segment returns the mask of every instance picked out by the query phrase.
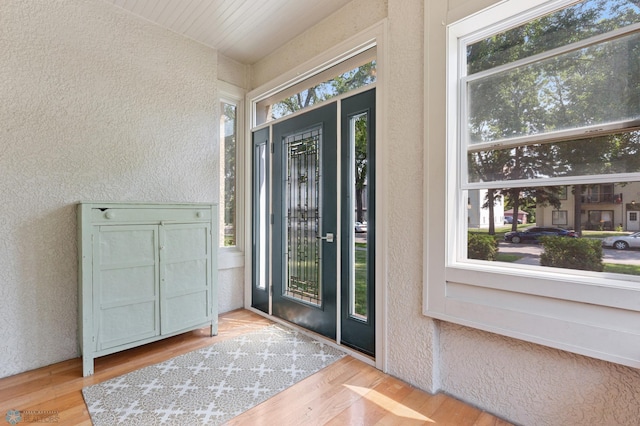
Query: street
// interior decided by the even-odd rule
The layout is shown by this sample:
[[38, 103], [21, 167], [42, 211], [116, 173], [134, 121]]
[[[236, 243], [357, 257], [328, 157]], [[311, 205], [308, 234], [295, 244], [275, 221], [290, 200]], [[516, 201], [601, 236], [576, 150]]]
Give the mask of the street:
[[[512, 254], [520, 255], [523, 257], [514, 263], [539, 265], [539, 257], [543, 250], [543, 245], [527, 243], [515, 244], [507, 242], [499, 242], [499, 253]], [[603, 260], [606, 263], [627, 264], [640, 265], [640, 250], [618, 250], [610, 248], [603, 248], [604, 255]]]

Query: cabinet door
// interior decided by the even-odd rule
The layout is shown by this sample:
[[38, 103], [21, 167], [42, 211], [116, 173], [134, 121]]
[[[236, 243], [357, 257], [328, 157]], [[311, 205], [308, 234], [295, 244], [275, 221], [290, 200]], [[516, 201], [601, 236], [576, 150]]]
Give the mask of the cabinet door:
[[161, 303], [161, 331], [163, 335], [186, 329], [210, 321], [212, 309], [211, 242], [211, 229], [209, 223], [197, 223], [193, 224], [173, 224], [160, 226], [160, 279]]
[[126, 226], [99, 226], [94, 228], [94, 261], [93, 272], [94, 294], [94, 322], [97, 351], [160, 335], [159, 318], [159, 286], [158, 229], [157, 225], [128, 225]]

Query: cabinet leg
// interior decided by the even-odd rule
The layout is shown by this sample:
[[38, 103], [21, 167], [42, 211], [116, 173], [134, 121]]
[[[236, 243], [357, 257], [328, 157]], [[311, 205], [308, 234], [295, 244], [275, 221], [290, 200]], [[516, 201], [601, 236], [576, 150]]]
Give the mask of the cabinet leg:
[[83, 377], [85, 377], [90, 376], [94, 374], [94, 360], [93, 356], [87, 355], [86, 354], [82, 356], [83, 372]]

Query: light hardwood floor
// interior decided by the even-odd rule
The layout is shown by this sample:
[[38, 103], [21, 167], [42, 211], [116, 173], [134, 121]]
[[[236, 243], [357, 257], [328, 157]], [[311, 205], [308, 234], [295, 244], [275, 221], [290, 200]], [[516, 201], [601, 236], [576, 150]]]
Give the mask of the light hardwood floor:
[[[228, 422], [232, 425], [387, 425], [429, 424], [436, 425], [474, 426], [507, 425], [511, 424], [443, 394], [429, 395], [352, 357], [348, 356]], [[223, 340], [229, 339], [271, 324], [269, 320], [246, 310], [238, 310], [221, 315], [219, 321], [219, 335], [209, 338], [206, 328], [115, 354], [95, 359], [95, 375], [83, 379], [80, 358], [74, 359], [20, 374], [0, 380], [0, 417], [2, 421], [9, 410], [30, 411], [36, 413], [51, 411], [56, 413], [55, 424], [68, 425], [92, 424], [81, 393], [82, 388]]]

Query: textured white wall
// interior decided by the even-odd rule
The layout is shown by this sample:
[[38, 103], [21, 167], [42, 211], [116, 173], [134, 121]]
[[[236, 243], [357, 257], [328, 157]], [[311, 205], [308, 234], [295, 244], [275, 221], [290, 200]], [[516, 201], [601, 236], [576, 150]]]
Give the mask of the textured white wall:
[[218, 80], [223, 81], [244, 89], [248, 88], [249, 80], [249, 66], [240, 63], [221, 54], [218, 54], [218, 60], [217, 76]]
[[[444, 206], [445, 80], [444, 22], [452, 18], [459, 19], [491, 4], [494, 0], [387, 0], [389, 29], [386, 73], [388, 86], [385, 116], [379, 116], [388, 126], [387, 138], [383, 139], [378, 134], [377, 151], [388, 176], [386, 200], [387, 217], [382, 219], [388, 227], [388, 246], [384, 248], [388, 265], [387, 288], [388, 330], [388, 368], [390, 373], [427, 391], [442, 390], [514, 422], [526, 425], [638, 425], [640, 417], [640, 371], [452, 324], [433, 321], [421, 314], [423, 264], [423, 240], [427, 241], [429, 262], [443, 262], [445, 207], [429, 214], [427, 228], [423, 230], [423, 218], [426, 214], [423, 205], [423, 176], [429, 183], [427, 190], [429, 204]], [[349, 37], [362, 8], [350, 5], [253, 67], [253, 87], [261, 85], [337, 43]], [[329, 28], [341, 36], [327, 45], [320, 30]], [[425, 44], [423, 7], [427, 7], [428, 31]], [[426, 169], [422, 160], [425, 149], [427, 157], [437, 156]], [[428, 55], [425, 68], [425, 51]]]
[[223, 313], [244, 307], [244, 267], [239, 268], [221, 269], [218, 274], [218, 305], [219, 313]]
[[387, 121], [387, 139], [382, 140], [378, 137], [377, 146], [383, 150], [384, 165], [387, 169], [387, 224], [388, 245], [385, 249], [388, 256], [387, 299], [388, 319], [388, 371], [416, 386], [429, 391], [437, 390], [437, 357], [433, 349], [437, 342], [436, 324], [421, 314], [422, 287], [423, 219], [423, 128], [424, 46], [423, 1], [389, 0], [388, 10], [389, 28], [386, 68], [387, 85], [386, 116], [377, 118]]
[[[229, 259], [229, 255], [221, 255], [219, 258], [218, 288], [219, 302], [219, 313], [223, 313], [244, 307], [244, 266], [236, 268], [230, 268], [223, 263]], [[217, 62], [218, 60], [217, 76], [218, 80], [225, 82], [242, 89], [248, 89], [249, 73], [250, 67], [240, 63], [223, 55], [218, 54]], [[220, 191], [223, 191], [224, 182], [220, 182]]]
[[386, 17], [388, 0], [352, 0], [351, 2], [318, 24], [310, 28], [305, 32], [257, 63], [252, 65], [251, 76], [251, 88], [256, 88], [279, 76], [287, 70], [294, 68], [377, 23]]
[[518, 424], [539, 426], [550, 425], [567, 426], [600, 425], [612, 426], [617, 425], [637, 426], [640, 422], [640, 371], [626, 367], [500, 336], [443, 322], [440, 335], [441, 347], [440, 351], [442, 388], [448, 392], [480, 407], [503, 416]]
[[0, 6], [0, 166], [2, 213], [0, 225], [0, 377], [5, 376], [77, 356], [77, 262], [75, 204], [79, 201], [218, 201], [216, 51], [113, 10], [97, 0], [4, 0]]

